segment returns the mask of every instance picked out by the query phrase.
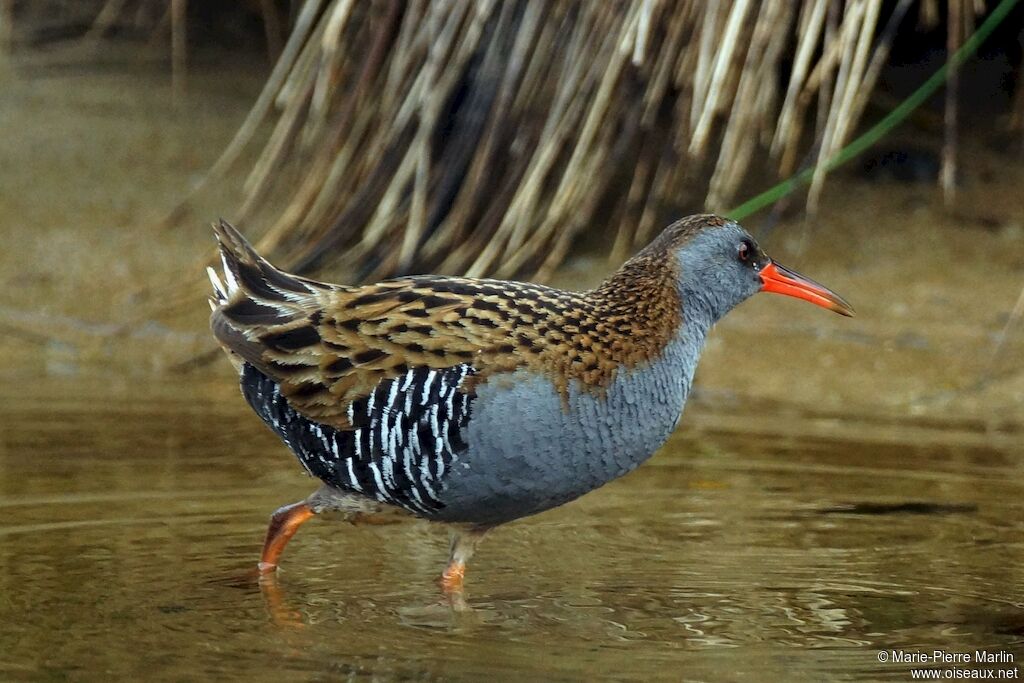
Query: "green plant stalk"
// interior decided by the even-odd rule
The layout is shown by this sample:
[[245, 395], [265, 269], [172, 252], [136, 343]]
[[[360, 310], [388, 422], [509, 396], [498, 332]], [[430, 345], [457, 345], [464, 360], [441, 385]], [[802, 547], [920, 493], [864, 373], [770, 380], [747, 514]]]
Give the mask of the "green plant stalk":
[[[846, 146], [824, 164], [827, 171], [831, 171], [867, 150], [891, 131], [929, 98], [946, 80], [951, 69], [959, 66], [974, 54], [980, 46], [1004, 19], [1019, 0], [1002, 0], [985, 20], [952, 57], [916, 90], [874, 126]], [[817, 167], [810, 167], [792, 176], [731, 210], [726, 212], [727, 216], [737, 221], [742, 220], [810, 182]]]

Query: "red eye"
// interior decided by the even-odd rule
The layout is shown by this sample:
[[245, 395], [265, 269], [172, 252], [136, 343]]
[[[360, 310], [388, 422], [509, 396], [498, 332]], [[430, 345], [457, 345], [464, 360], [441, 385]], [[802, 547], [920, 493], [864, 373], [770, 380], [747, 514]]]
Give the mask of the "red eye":
[[750, 258], [752, 253], [752, 249], [748, 242], [741, 242], [738, 249], [738, 256], [739, 260], [743, 262], [747, 262]]

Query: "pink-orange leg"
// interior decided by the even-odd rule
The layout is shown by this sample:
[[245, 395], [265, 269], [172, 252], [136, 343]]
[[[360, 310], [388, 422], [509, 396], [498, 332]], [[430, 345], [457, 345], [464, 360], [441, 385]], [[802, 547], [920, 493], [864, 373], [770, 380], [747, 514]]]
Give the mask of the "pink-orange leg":
[[317, 513], [304, 501], [281, 507], [272, 514], [258, 568], [260, 574], [272, 573], [277, 567], [280, 556], [288, 542], [302, 524], [310, 519]]
[[442, 588], [445, 593], [452, 593], [461, 592], [464, 586], [465, 568], [466, 566], [464, 562], [458, 562], [452, 561], [447, 565], [442, 574], [441, 579], [441, 584]]
[[459, 531], [454, 532], [452, 538], [449, 562], [442, 574], [440, 580], [443, 591], [450, 596], [462, 593], [467, 563], [474, 553], [486, 530], [475, 530]]

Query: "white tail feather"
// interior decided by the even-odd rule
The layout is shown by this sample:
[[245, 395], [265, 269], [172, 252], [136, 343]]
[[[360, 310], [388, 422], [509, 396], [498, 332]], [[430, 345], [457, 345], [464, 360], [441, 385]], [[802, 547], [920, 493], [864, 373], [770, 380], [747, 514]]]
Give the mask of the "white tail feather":
[[238, 288], [238, 284], [228, 264], [226, 256], [222, 252], [221, 257], [223, 265], [224, 275], [227, 285], [227, 293], [230, 297]]
[[212, 267], [207, 267], [207, 272], [215, 293], [216, 297], [218, 301], [223, 301], [227, 299], [227, 294], [225, 289], [217, 274]]

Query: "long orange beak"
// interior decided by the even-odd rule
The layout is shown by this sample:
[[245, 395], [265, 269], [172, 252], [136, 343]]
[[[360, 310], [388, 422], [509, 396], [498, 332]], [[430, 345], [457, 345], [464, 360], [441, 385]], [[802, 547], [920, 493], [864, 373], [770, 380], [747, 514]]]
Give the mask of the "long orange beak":
[[762, 283], [761, 291], [777, 293], [803, 299], [846, 316], [852, 317], [855, 313], [852, 307], [841, 297], [827, 288], [773, 261], [769, 261], [760, 271]]

